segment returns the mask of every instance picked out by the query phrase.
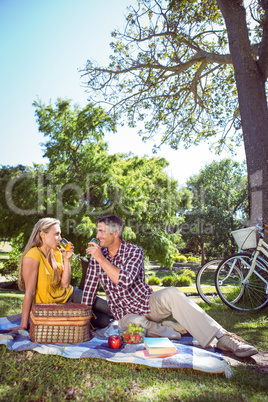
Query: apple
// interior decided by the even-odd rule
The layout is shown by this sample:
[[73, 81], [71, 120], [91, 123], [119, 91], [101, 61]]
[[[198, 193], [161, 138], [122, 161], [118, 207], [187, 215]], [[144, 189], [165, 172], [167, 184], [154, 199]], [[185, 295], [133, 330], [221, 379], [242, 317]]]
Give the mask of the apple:
[[110, 348], [114, 349], [118, 349], [120, 348], [122, 344], [122, 340], [120, 336], [118, 335], [113, 335], [109, 336], [108, 340], [108, 344]]

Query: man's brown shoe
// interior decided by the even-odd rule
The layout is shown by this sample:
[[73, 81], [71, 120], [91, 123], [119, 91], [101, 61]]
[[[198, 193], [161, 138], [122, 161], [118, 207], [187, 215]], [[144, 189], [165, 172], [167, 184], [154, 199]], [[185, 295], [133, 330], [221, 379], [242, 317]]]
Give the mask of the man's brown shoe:
[[217, 344], [217, 348], [221, 349], [222, 350], [231, 352], [238, 357], [248, 357], [258, 353], [258, 351], [256, 348], [249, 344], [241, 338], [234, 334], [230, 333], [227, 333], [221, 337], [218, 341]]

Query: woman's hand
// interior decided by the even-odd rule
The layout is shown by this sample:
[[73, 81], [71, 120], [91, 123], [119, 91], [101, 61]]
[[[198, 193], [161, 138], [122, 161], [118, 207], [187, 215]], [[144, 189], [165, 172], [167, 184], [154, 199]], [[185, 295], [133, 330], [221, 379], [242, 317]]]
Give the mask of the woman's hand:
[[64, 261], [62, 274], [61, 281], [61, 286], [65, 288], [68, 288], [70, 284], [71, 280], [71, 258], [74, 252], [74, 247], [72, 243], [71, 244], [70, 242], [71, 246], [70, 250], [66, 250], [62, 248], [61, 249], [63, 257], [63, 261]]
[[14, 331], [23, 330], [27, 331], [27, 328], [24, 327], [20, 325], [21, 326], [17, 327], [7, 328], [8, 331]]
[[72, 245], [70, 242], [71, 246], [70, 250], [67, 250], [60, 246], [60, 251], [62, 252], [63, 258], [64, 259], [68, 259], [69, 261], [74, 253], [74, 248], [73, 243]]

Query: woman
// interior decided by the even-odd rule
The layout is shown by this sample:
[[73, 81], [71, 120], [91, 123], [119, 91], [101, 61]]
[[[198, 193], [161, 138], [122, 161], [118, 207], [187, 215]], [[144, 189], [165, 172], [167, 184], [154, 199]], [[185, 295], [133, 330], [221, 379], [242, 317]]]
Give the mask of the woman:
[[[71, 277], [71, 266], [70, 261], [73, 254], [73, 247], [67, 251], [63, 249], [59, 250], [61, 236], [60, 221], [53, 218], [43, 218], [36, 223], [22, 255], [19, 266], [19, 288], [25, 292], [22, 308], [22, 312], [21, 323], [18, 329], [27, 329], [32, 303], [63, 303], [70, 302], [81, 303], [82, 291], [70, 285]], [[104, 327], [108, 325], [111, 314], [107, 302], [101, 298], [97, 297], [93, 307], [93, 312], [96, 318], [92, 318], [91, 322], [94, 327]]]

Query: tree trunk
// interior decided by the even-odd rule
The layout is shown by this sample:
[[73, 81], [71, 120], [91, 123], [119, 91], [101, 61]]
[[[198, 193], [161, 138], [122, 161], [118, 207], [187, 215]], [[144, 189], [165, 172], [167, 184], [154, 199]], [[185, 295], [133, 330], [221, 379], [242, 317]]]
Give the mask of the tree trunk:
[[263, 218], [264, 223], [268, 223], [268, 115], [267, 102], [265, 90], [265, 83], [266, 79], [265, 72], [262, 72], [258, 61], [254, 59], [251, 49], [246, 22], [246, 15], [242, 0], [217, 0], [218, 5], [224, 17], [228, 35], [230, 52], [232, 57], [237, 89], [242, 126], [247, 166], [248, 173], [249, 193], [250, 219], [250, 225], [255, 225], [257, 218]]
[[201, 265], [204, 265], [205, 261], [205, 251], [204, 244], [205, 243], [201, 242]]
[[82, 270], [82, 277], [79, 285], [79, 289], [82, 289], [83, 290], [85, 282], [87, 271], [88, 266], [88, 262], [86, 262], [82, 260], [81, 262]]

